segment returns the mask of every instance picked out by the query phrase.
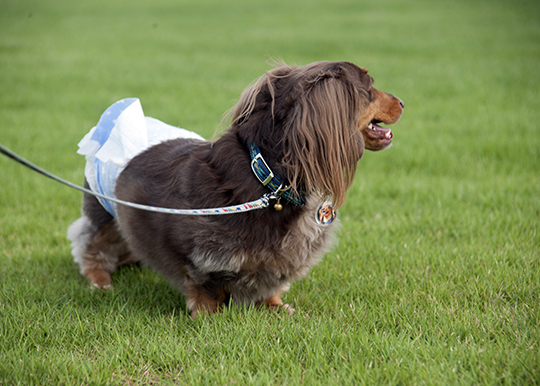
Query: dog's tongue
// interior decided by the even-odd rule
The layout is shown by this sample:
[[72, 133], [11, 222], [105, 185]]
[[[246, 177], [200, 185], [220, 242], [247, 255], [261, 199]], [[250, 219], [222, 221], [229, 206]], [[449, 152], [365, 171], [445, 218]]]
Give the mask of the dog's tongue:
[[378, 135], [380, 139], [384, 139], [383, 138], [387, 139], [391, 139], [393, 138], [393, 134], [391, 130], [392, 129], [382, 127], [375, 124], [372, 125], [372, 126], [374, 130]]

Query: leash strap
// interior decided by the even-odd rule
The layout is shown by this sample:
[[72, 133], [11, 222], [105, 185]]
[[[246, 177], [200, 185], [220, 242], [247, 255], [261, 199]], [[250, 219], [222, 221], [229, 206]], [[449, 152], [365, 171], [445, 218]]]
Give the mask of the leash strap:
[[245, 212], [268, 207], [271, 199], [279, 199], [274, 193], [267, 193], [257, 200], [238, 205], [217, 208], [197, 209], [178, 209], [158, 207], [134, 203], [103, 195], [72, 183], [57, 176], [36, 165], [25, 159], [1, 144], [0, 145], [0, 152], [8, 157], [25, 166], [49, 178], [75, 189], [94, 196], [123, 205], [143, 210], [170, 214], [193, 215], [218, 215]]

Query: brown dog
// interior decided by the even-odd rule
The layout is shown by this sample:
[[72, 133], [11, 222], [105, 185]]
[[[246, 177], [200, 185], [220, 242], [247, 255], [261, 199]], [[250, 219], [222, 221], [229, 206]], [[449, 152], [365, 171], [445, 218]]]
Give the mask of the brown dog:
[[[378, 123], [393, 124], [400, 118], [404, 105], [400, 99], [372, 87], [372, 79], [365, 70], [347, 62], [320, 62], [300, 67], [281, 65], [268, 72], [245, 91], [232, 113], [232, 124], [216, 142], [191, 139], [175, 139], [155, 145], [131, 160], [116, 182], [115, 194], [119, 199], [147, 205], [171, 208], [210, 208], [234, 205], [255, 200], [272, 191], [280, 198], [279, 206], [243, 213], [214, 216], [185, 216], [149, 212], [120, 205], [116, 206], [117, 217], [113, 218], [93, 196], [84, 195], [83, 216], [70, 227], [67, 235], [72, 241], [73, 253], [83, 272], [94, 286], [105, 289], [111, 286], [110, 274], [120, 265], [141, 261], [160, 272], [185, 295], [192, 317], [217, 311], [229, 298], [240, 304], [264, 304], [269, 308], [291, 308], [281, 302], [280, 295], [292, 282], [302, 278], [332, 245], [337, 222], [330, 218], [343, 203], [364, 150], [381, 150], [391, 145], [392, 133], [390, 129], [379, 127]], [[256, 169], [268, 170], [273, 174], [257, 175]], [[333, 205], [320, 207], [329, 198]]]

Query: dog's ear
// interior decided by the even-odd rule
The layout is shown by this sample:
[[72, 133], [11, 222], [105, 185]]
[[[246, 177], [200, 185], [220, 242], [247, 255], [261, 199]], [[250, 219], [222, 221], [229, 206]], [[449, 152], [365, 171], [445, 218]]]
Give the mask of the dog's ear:
[[305, 73], [300, 76], [290, 76], [291, 80], [303, 82], [300, 93], [296, 97], [296, 102], [290, 112], [284, 130], [284, 155], [283, 162], [293, 189], [304, 188], [307, 192], [318, 191], [324, 195], [333, 197], [334, 205], [339, 208], [344, 202], [346, 193], [352, 182], [356, 169], [357, 162], [364, 153], [364, 141], [358, 127], [360, 114], [367, 103], [368, 94], [364, 88], [358, 88], [358, 72], [351, 74], [348, 64], [330, 63], [318, 63], [296, 69]]
[[279, 79], [287, 77], [294, 68], [280, 62], [275, 62], [276, 67], [266, 73], [245, 89], [241, 96], [239, 101], [231, 110], [227, 115], [231, 117], [231, 126], [237, 126], [247, 121], [255, 109], [264, 110], [269, 108], [272, 114], [274, 113], [275, 95], [274, 83]]

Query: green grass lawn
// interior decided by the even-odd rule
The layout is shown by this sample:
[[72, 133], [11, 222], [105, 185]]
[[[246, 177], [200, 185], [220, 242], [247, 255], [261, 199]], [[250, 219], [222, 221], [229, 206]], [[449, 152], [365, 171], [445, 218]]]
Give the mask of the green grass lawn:
[[217, 316], [191, 321], [183, 297], [154, 272], [138, 267], [123, 268], [113, 275], [115, 292], [92, 291], [74, 263], [65, 237], [67, 226], [79, 216], [81, 194], [30, 171], [0, 156], [0, 385], [287, 384], [540, 384], [540, 3], [530, 0], [382, 1], [352, 0], [203, 1], [169, 0], [142, 1], [0, 0], [0, 142], [41, 166], [71, 181], [82, 183], [84, 158], [76, 154], [77, 144], [110, 104], [124, 97], [140, 97], [146, 114], [210, 137], [226, 111], [251, 81], [265, 72], [269, 57], [303, 65], [316, 60], [348, 60], [368, 68], [378, 88], [399, 96], [407, 104], [401, 121], [394, 127], [394, 147], [380, 153], [367, 153], [360, 163], [354, 185], [339, 215], [343, 223], [338, 246], [303, 280], [294, 284], [283, 298], [297, 309], [292, 317], [234, 306]]

